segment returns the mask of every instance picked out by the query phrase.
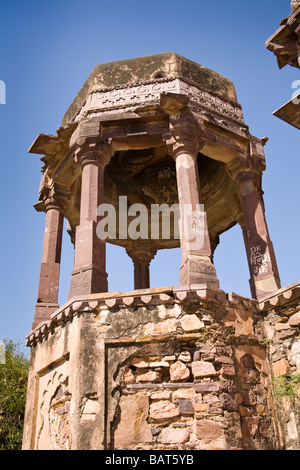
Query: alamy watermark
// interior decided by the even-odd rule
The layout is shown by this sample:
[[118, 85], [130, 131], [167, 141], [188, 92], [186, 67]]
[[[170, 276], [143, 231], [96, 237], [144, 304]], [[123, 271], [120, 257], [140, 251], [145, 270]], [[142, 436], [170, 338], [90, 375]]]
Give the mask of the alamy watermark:
[[4, 341], [0, 341], [0, 364], [5, 364], [6, 362], [6, 360], [5, 345]]
[[184, 240], [188, 249], [199, 249], [203, 247], [206, 227], [205, 220], [204, 204], [186, 204], [181, 208], [178, 203], [170, 206], [167, 204], [151, 204], [150, 208], [142, 204], [138, 203], [128, 206], [127, 196], [120, 196], [119, 201], [118, 210], [112, 205], [108, 203], [102, 204], [97, 208], [97, 216], [101, 218], [96, 227], [96, 232], [99, 239], [104, 240], [108, 239], [155, 240], [160, 239], [167, 240], [171, 238]]
[[0, 104], [6, 104], [6, 85], [4, 81], [0, 80]]
[[292, 95], [292, 100], [293, 104], [294, 104], [298, 105], [300, 102], [300, 80], [296, 80], [292, 82], [292, 89], [296, 89], [295, 90]]

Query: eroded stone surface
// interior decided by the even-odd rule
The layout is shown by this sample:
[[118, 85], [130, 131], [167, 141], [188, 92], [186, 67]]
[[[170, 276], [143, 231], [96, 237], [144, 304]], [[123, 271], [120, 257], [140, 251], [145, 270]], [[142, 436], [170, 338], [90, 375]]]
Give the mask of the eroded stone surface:
[[152, 436], [151, 429], [147, 421], [148, 416], [149, 400], [147, 394], [143, 393], [138, 393], [133, 396], [122, 396], [120, 402], [121, 416], [120, 421], [116, 429], [114, 439], [114, 444], [116, 449], [127, 448], [135, 444], [151, 442], [153, 438]]

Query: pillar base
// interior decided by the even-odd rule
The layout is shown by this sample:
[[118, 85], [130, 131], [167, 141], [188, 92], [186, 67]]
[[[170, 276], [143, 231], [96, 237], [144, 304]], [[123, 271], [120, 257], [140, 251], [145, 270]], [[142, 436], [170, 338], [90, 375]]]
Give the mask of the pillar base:
[[56, 303], [46, 303], [38, 302], [35, 307], [34, 321], [33, 322], [32, 326], [32, 330], [36, 328], [37, 325], [41, 323], [46, 321], [50, 319], [50, 315], [56, 311], [59, 307], [60, 306]]
[[94, 266], [88, 266], [75, 270], [73, 270], [72, 275], [69, 295], [68, 296], [68, 300], [75, 296], [85, 294], [99, 293], [108, 291], [107, 273], [99, 270]]
[[251, 292], [252, 297], [258, 300], [268, 296], [272, 294], [281, 288], [280, 280], [278, 279], [274, 276], [270, 276], [270, 277], [263, 279], [262, 279], [255, 281], [252, 279], [249, 280]]
[[180, 285], [202, 284], [206, 284], [212, 288], [219, 288], [219, 280], [218, 280], [215, 268], [210, 258], [206, 256], [194, 255], [189, 255], [188, 259], [181, 265], [180, 270]]

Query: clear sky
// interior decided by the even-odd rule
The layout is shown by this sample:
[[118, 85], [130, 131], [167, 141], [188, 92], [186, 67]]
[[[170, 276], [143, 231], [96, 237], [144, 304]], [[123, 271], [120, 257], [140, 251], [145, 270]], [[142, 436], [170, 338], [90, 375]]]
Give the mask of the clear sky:
[[[287, 67], [279, 71], [274, 54], [265, 49], [265, 42], [277, 29], [282, 18], [290, 15], [290, 0], [215, 1], [191, 0], [114, 1], [92, 0], [43, 0], [2, 0], [0, 12], [0, 79], [6, 83], [6, 104], [0, 104], [1, 171], [0, 176], [1, 206], [0, 339], [7, 338], [23, 342], [31, 327], [37, 294], [44, 230], [44, 214], [37, 213], [32, 206], [37, 201], [41, 168], [40, 156], [26, 153], [39, 133], [55, 134], [65, 112], [95, 65], [111, 61], [173, 51], [220, 73], [233, 80], [250, 133], [260, 138], [266, 136], [270, 139], [265, 148], [267, 167], [263, 180], [267, 221], [274, 246], [283, 286], [300, 281], [299, 268], [299, 200], [300, 188], [299, 131], [273, 116], [273, 112], [292, 98], [292, 82], [300, 79], [299, 69]], [[215, 263], [222, 288], [226, 293], [231, 291], [249, 297], [249, 274], [241, 230], [236, 227], [221, 236], [221, 243], [215, 252]], [[122, 250], [109, 248], [107, 266], [109, 277], [109, 291], [127, 291], [133, 288], [132, 262]], [[180, 257], [179, 249], [159, 254], [152, 263], [151, 286], [178, 285]], [[73, 260], [73, 248], [65, 231], [62, 258], [60, 304], [66, 301]]]

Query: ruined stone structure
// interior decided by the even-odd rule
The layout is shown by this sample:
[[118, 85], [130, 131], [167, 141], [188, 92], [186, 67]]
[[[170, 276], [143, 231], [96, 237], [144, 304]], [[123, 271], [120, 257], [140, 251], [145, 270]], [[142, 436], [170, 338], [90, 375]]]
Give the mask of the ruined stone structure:
[[[300, 343], [298, 339], [300, 284], [281, 288], [274, 250], [267, 227], [262, 192], [262, 174], [265, 169], [264, 140], [250, 135], [232, 82], [216, 73], [173, 53], [163, 54], [99, 65], [92, 72], [66, 113], [56, 136], [39, 134], [29, 152], [41, 154], [44, 164], [38, 202], [34, 208], [47, 214], [38, 298], [32, 328], [26, 343], [32, 348], [23, 444], [23, 449], [264, 449], [295, 448], [299, 447], [298, 418], [292, 410], [283, 424], [277, 410], [276, 378], [300, 369]], [[212, 256], [221, 234], [236, 224], [240, 224], [249, 264], [252, 299], [221, 291]], [[134, 292], [109, 292], [105, 260], [106, 242], [123, 246], [133, 262]], [[149, 284], [149, 265], [158, 250], [181, 247], [180, 285], [152, 289]], [[57, 305], [63, 218], [68, 220], [68, 231], [74, 244], [74, 264], [68, 301], [61, 307]], [[181, 216], [188, 205], [192, 231], [202, 242], [194, 244], [182, 229], [176, 238], [176, 223], [166, 238], [161, 217], [153, 222], [150, 209], [164, 205], [169, 207], [178, 204]], [[99, 207], [113, 207], [121, 223], [103, 239], [99, 229]], [[146, 232], [137, 237], [130, 236], [134, 214], [127, 207], [146, 208], [149, 218]], [[199, 205], [204, 206], [200, 225], [197, 217]]]
[[[266, 47], [276, 56], [279, 69], [281, 69], [287, 65], [298, 68], [300, 68], [300, 4], [298, 0], [294, 0], [291, 2], [292, 12], [291, 16], [283, 19], [280, 23], [280, 27], [266, 42]], [[293, 98], [274, 112], [274, 115], [300, 130], [300, 101], [299, 82], [297, 81]]]

